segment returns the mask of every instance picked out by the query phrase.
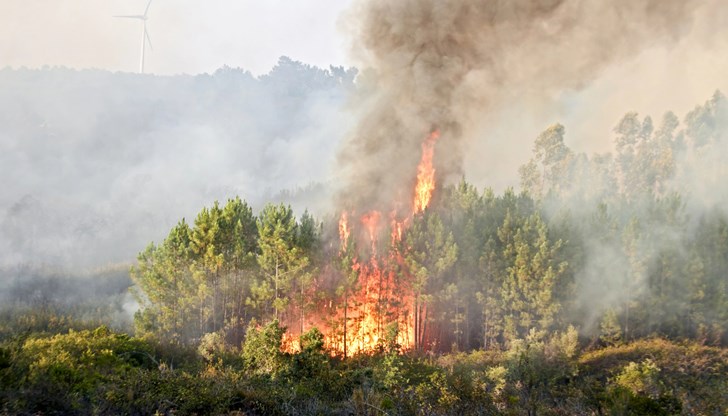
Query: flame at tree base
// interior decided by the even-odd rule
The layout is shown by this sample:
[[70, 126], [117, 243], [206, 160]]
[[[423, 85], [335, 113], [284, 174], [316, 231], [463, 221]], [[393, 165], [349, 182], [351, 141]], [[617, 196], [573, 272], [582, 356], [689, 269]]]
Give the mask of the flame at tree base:
[[[435, 186], [435, 170], [433, 166], [434, 146], [440, 135], [436, 129], [423, 142], [421, 159], [418, 165], [411, 211], [402, 219], [396, 209], [390, 213], [388, 226], [382, 222], [383, 214], [379, 211], [366, 212], [358, 218], [361, 227], [353, 228], [350, 220], [356, 213], [343, 212], [339, 220], [340, 256], [342, 263], [343, 284], [339, 285], [336, 306], [329, 304], [308, 320], [321, 328], [325, 336], [325, 348], [333, 355], [349, 356], [379, 352], [396, 348], [400, 351], [412, 350], [415, 346], [414, 298], [411, 286], [411, 275], [405, 263], [406, 247], [402, 243], [403, 233], [411, 222], [413, 216], [422, 212], [429, 206]], [[284, 350], [295, 353], [300, 347], [288, 333], [284, 341]], [[379, 254], [380, 242], [379, 236], [389, 234], [389, 244], [384, 254]], [[364, 261], [360, 259], [357, 244], [368, 246], [369, 254]]]
[[[350, 270], [344, 272], [353, 278], [343, 289], [340, 309], [332, 321], [332, 329], [326, 339], [327, 346], [331, 351], [345, 356], [355, 354], [381, 351], [395, 346], [401, 350], [408, 350], [412, 348], [414, 331], [410, 316], [411, 295], [403, 275], [403, 264], [395, 243], [399, 242], [401, 224], [396, 221], [392, 215], [392, 244], [386, 256], [379, 256], [377, 252], [378, 234], [382, 227], [381, 222], [382, 215], [376, 210], [361, 216], [361, 222], [370, 246], [371, 255], [366, 262], [361, 262], [355, 254], [350, 260]], [[351, 233], [348, 222], [348, 215], [343, 213], [339, 224], [342, 256], [349, 254], [351, 249], [349, 237]]]

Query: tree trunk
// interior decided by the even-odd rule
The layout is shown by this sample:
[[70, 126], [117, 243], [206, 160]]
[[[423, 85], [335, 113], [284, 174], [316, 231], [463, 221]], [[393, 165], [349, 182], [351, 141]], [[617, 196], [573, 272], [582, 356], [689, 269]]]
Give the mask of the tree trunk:
[[377, 335], [378, 339], [382, 340], [382, 301], [383, 279], [383, 271], [379, 269], [379, 279], [377, 299]]
[[304, 329], [304, 290], [303, 283], [301, 283], [300, 288], [300, 335], [303, 335]]
[[422, 338], [420, 341], [420, 347], [423, 352], [425, 349], [425, 342], [427, 339], [427, 303], [422, 302], [422, 313], [420, 317], [420, 321], [422, 325]]
[[213, 287], [212, 306], [211, 310], [212, 316], [212, 330], [213, 332], [217, 330], [217, 303], [219, 292], [219, 279], [217, 279], [216, 272], [213, 276]]
[[419, 322], [420, 316], [420, 308], [418, 298], [420, 297], [416, 297], [414, 303], [414, 348], [416, 351], [420, 351], [420, 326]]
[[274, 282], [275, 292], [273, 306], [275, 319], [278, 320], [278, 310], [276, 306], [276, 302], [278, 299], [279, 281], [279, 263], [277, 258], [276, 260], [275, 273]]
[[483, 349], [486, 350], [488, 349], [488, 345], [489, 325], [489, 318], [488, 311], [487, 307], [485, 308], [484, 309], [484, 324], [483, 345]]

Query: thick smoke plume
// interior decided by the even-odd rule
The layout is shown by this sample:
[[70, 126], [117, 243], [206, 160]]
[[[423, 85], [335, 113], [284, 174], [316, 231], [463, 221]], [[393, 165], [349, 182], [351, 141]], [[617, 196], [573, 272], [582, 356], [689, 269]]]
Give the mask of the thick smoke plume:
[[360, 78], [359, 123], [340, 157], [341, 170], [347, 177], [339, 196], [343, 205], [366, 209], [391, 209], [391, 201], [408, 201], [422, 142], [432, 129], [441, 129], [442, 138], [437, 145], [435, 162], [440, 181], [463, 173], [462, 163], [466, 140], [472, 140], [489, 109], [502, 98], [523, 96], [524, 111], [537, 100], [547, 100], [565, 89], [578, 89], [585, 86], [610, 64], [626, 59], [655, 44], [675, 42], [689, 31], [696, 1], [672, 0], [620, 0], [616, 1], [534, 0], [499, 1], [495, 0], [410, 0], [406, 1], [362, 0], [356, 6], [347, 22], [355, 32], [355, 52], [364, 71]]

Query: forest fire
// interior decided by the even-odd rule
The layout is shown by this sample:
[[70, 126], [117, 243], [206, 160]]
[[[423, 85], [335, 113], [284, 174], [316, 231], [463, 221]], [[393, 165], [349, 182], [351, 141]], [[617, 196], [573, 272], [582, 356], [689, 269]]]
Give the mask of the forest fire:
[[414, 214], [423, 211], [429, 204], [432, 193], [435, 187], [435, 170], [433, 167], [434, 145], [440, 135], [439, 130], [435, 130], [429, 136], [422, 145], [422, 156], [417, 171], [417, 183], [415, 188], [414, 209]]
[[[403, 232], [411, 222], [413, 216], [424, 211], [429, 205], [435, 186], [435, 170], [433, 166], [434, 146], [440, 134], [436, 129], [423, 141], [421, 159], [417, 168], [417, 178], [410, 212], [403, 214], [394, 209], [389, 213], [389, 225], [384, 222], [382, 212], [374, 210], [360, 214], [358, 223], [350, 221], [357, 213], [343, 211], [339, 221], [340, 254], [344, 283], [341, 293], [341, 305], [334, 313], [326, 339], [327, 348], [333, 353], [347, 356], [359, 353], [367, 353], [390, 348], [395, 344], [401, 350], [412, 350], [415, 344], [414, 298], [411, 288], [411, 277], [403, 256], [407, 248], [402, 242]], [[389, 233], [389, 245], [379, 237]]]

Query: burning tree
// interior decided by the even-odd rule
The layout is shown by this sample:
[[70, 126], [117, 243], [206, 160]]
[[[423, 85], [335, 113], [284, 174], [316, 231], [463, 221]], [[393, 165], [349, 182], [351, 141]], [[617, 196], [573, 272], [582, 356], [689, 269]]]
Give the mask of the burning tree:
[[[396, 344], [405, 350], [422, 350], [426, 343], [428, 288], [454, 263], [457, 251], [451, 235], [446, 235], [438, 216], [427, 212], [435, 186], [434, 149], [441, 132], [435, 130], [423, 141], [421, 159], [418, 165], [416, 182], [413, 192], [411, 209], [404, 214], [395, 207], [386, 215], [376, 209], [359, 214], [355, 211], [345, 211], [340, 215], [339, 225], [341, 282], [338, 292], [340, 299], [328, 330], [327, 345], [331, 351], [346, 355], [385, 349], [385, 329], [394, 324], [397, 328]], [[391, 201], [393, 207], [402, 206], [401, 201]]]

